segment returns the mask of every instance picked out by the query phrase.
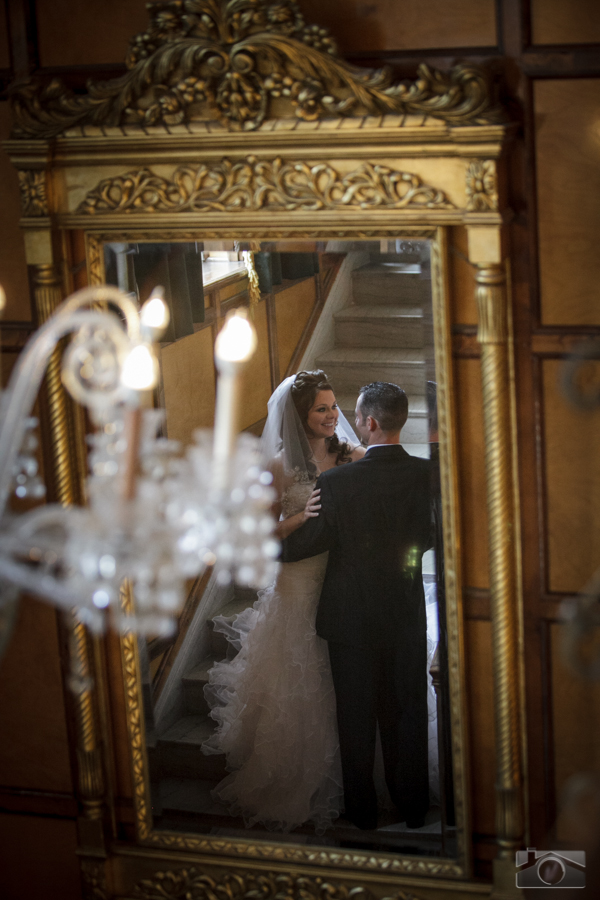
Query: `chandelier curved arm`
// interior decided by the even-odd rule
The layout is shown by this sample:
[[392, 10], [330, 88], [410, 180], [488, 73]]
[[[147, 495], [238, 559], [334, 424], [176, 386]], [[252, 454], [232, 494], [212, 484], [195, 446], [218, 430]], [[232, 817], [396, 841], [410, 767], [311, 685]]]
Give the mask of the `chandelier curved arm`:
[[83, 288], [70, 295], [57, 309], [54, 315], [69, 312], [73, 312], [87, 306], [98, 304], [110, 303], [119, 308], [123, 314], [127, 333], [133, 342], [138, 342], [140, 338], [140, 315], [136, 303], [127, 295], [119, 289], [111, 285], [96, 286]]
[[81, 598], [75, 591], [70, 591], [69, 586], [64, 581], [47, 574], [40, 578], [35, 572], [4, 555], [0, 555], [0, 581], [13, 589], [40, 597], [53, 605], [58, 609], [69, 610], [76, 608]]
[[[31, 412], [50, 358], [59, 340], [68, 333], [79, 332], [85, 328], [102, 330], [114, 344], [115, 348], [129, 347], [139, 336], [139, 316], [134, 304], [123, 294], [111, 288], [94, 289], [79, 291], [61, 305], [56, 311], [32, 337], [19, 357], [2, 400], [2, 426], [0, 430], [0, 518], [4, 514], [10, 490], [14, 465], [24, 438], [27, 418]], [[126, 333], [116, 315], [79, 309], [81, 304], [107, 299], [118, 303], [125, 313], [130, 332]], [[88, 405], [93, 405], [93, 391], [89, 391], [87, 398]]]

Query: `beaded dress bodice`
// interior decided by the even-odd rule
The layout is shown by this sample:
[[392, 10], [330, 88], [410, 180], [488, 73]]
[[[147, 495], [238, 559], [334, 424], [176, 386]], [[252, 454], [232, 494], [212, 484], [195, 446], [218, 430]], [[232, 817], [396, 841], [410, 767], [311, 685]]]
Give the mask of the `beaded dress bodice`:
[[281, 502], [282, 508], [282, 518], [285, 519], [302, 511], [315, 486], [315, 481], [304, 482], [300, 481], [294, 483], [284, 491]]

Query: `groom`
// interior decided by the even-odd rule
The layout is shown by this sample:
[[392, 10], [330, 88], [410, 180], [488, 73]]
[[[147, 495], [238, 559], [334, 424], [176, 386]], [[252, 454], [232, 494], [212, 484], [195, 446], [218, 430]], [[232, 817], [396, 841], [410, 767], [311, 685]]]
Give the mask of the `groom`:
[[387, 789], [408, 827], [422, 827], [429, 806], [426, 618], [421, 563], [422, 554], [431, 544], [430, 461], [410, 456], [399, 443], [400, 432], [408, 416], [408, 402], [405, 392], [395, 384], [376, 382], [361, 388], [356, 407], [356, 427], [368, 449], [365, 457], [355, 462], [325, 471], [315, 485], [320, 491], [321, 512], [283, 541], [283, 561], [295, 561], [329, 550], [329, 558], [316, 619], [317, 633], [327, 640], [335, 691], [345, 799], [345, 816], [362, 829], [374, 829], [377, 825], [377, 799], [373, 776], [377, 724], [380, 731]]

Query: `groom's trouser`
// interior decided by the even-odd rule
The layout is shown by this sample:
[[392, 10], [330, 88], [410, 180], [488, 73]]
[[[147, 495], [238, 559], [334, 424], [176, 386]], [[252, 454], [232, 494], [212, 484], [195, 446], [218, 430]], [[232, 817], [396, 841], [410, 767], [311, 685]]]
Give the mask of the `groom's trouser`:
[[400, 648], [351, 645], [328, 642], [330, 660], [335, 690], [346, 812], [347, 817], [371, 821], [377, 816], [377, 799], [373, 775], [376, 743], [376, 727], [379, 723], [386, 781], [392, 800], [406, 819], [418, 819], [425, 815], [429, 807], [428, 760], [427, 659], [425, 632], [415, 635]]

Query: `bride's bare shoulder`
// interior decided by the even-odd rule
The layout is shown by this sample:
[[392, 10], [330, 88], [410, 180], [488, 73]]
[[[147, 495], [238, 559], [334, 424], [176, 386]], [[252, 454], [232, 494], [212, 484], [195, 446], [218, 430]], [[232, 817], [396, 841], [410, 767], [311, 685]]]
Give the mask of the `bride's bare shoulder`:
[[280, 451], [275, 457], [271, 459], [267, 467], [273, 476], [273, 484], [279, 496], [281, 496], [285, 491], [294, 481], [293, 477], [285, 474], [284, 468], [283, 453]]
[[366, 454], [366, 449], [360, 445], [358, 445], [351, 451], [351, 460], [356, 461], [362, 458]]

